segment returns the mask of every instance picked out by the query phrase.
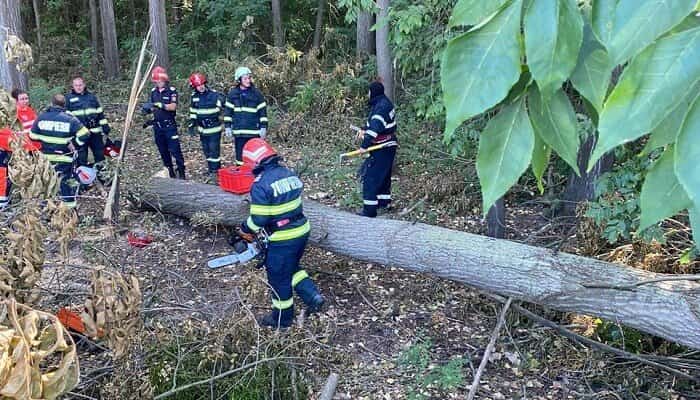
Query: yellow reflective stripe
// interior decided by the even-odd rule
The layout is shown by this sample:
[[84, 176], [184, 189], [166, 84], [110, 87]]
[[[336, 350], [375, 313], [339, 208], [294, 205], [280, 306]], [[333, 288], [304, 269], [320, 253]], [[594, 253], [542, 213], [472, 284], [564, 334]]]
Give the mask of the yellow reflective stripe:
[[233, 133], [235, 135], [241, 135], [246, 134], [253, 135], [257, 135], [261, 132], [260, 131], [256, 129], [257, 130], [240, 129], [242, 130], [234, 130]]
[[211, 162], [220, 162], [221, 160], [221, 158], [207, 158], [206, 161]]
[[176, 135], [174, 136], [171, 137], [172, 140], [179, 139], [179, 135]]
[[94, 114], [98, 114], [103, 112], [103, 110], [100, 106], [99, 108], [89, 108], [67, 111], [71, 114], [75, 116], [85, 116]]
[[294, 210], [301, 206], [302, 202], [301, 197], [299, 197], [289, 202], [277, 205], [267, 205], [251, 204], [250, 209], [250, 213], [253, 215], [258, 215], [273, 216], [283, 214]]
[[191, 113], [195, 113], [197, 112], [195, 108], [191, 107], [189, 109], [190, 114]]
[[294, 239], [305, 235], [310, 232], [310, 223], [307, 221], [304, 225], [291, 229], [278, 231], [272, 234], [269, 238], [270, 241], [282, 241]]
[[63, 201], [64, 206], [68, 208], [73, 208], [77, 207], [77, 202], [75, 201]]
[[219, 112], [220, 111], [219, 108], [210, 108], [196, 109], [192, 109], [191, 107], [190, 111], [191, 113], [202, 114], [214, 114]]
[[153, 104], [153, 106], [159, 108], [163, 108], [163, 103], [161, 102], [157, 102]]
[[292, 287], [294, 287], [303, 280], [309, 277], [307, 272], [304, 270], [299, 270], [293, 275], [292, 280]]
[[229, 102], [230, 101], [226, 101], [225, 104], [226, 107], [233, 109], [235, 109], [235, 105], [234, 104]]
[[95, 128], [90, 128], [89, 131], [93, 133], [101, 133], [103, 132], [102, 127], [97, 127]]
[[216, 126], [218, 127], [206, 128], [198, 127], [199, 132], [203, 134], [211, 134], [221, 132], [222, 128], [221, 126]]
[[232, 117], [228, 116], [224, 116], [224, 121], [229, 122], [233, 121], [232, 120]]
[[272, 298], [272, 303], [273, 307], [278, 309], [281, 310], [287, 309], [293, 306], [293, 298], [292, 298], [285, 300], [279, 300]]
[[73, 158], [69, 156], [64, 155], [50, 154], [44, 154], [44, 155], [48, 161], [53, 162], [58, 162], [71, 163], [73, 162]]
[[248, 107], [234, 107], [234, 112], [242, 112], [257, 113], [257, 109], [256, 108]]
[[268, 118], [266, 117], [261, 117], [260, 120], [260, 122], [268, 122]]
[[262, 102], [264, 103], [259, 104], [256, 109], [257, 110], [259, 110], [265, 107], [266, 107], [266, 102]]
[[82, 127], [76, 134], [76, 135], [75, 139], [78, 144], [82, 146], [84, 143], [84, 141], [82, 139], [88, 136], [89, 136], [90, 132], [84, 127]]
[[107, 119], [101, 119], [99, 122], [100, 125], [107, 125], [108, 123]]
[[62, 137], [56, 137], [37, 134], [33, 132], [30, 132], [29, 137], [33, 140], [37, 140], [45, 143], [54, 144], [68, 144], [71, 140], [70, 136], [66, 138]]
[[195, 114], [189, 114], [189, 119], [197, 119], [197, 115]]
[[261, 227], [255, 224], [252, 217], [250, 215], [246, 221], [246, 226], [247, 224], [248, 228], [255, 232], [259, 231], [261, 228]]

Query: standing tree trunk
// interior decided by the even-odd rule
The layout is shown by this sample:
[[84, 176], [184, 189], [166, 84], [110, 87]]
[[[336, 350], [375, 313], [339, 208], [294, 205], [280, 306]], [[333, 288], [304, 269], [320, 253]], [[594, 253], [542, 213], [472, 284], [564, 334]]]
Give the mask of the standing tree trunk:
[[487, 236], [500, 239], [505, 238], [505, 211], [506, 213], [505, 205], [503, 197], [500, 197], [496, 202], [489, 210], [486, 217], [487, 223]]
[[40, 5], [38, 0], [33, 0], [33, 8], [35, 20], [37, 40], [37, 51], [41, 51], [42, 47], [41, 23], [40, 12]]
[[284, 32], [282, 24], [282, 12], [281, 7], [280, 0], [271, 0], [272, 9], [273, 37], [275, 47], [281, 48], [284, 47], [285, 40], [284, 36]]
[[117, 38], [115, 21], [113, 4], [113, 0], [100, 0], [100, 14], [102, 26], [102, 30], [104, 54], [105, 72], [108, 79], [115, 79], [119, 77], [120, 69], [120, 60], [119, 56]]
[[321, 38], [323, 30], [324, 25], [324, 21], [323, 17], [325, 5], [327, 0], [318, 0], [318, 6], [316, 18], [316, 22], [312, 47], [317, 50], [320, 48]]
[[99, 48], [98, 49], [99, 31], [99, 23], [96, 0], [89, 0], [90, 25], [91, 41], [91, 47], [93, 51], [93, 64], [96, 64]]
[[169, 59], [166, 14], [164, 0], [149, 0], [149, 12], [150, 22], [153, 28], [152, 35], [152, 42], [154, 51], [156, 55], [156, 65], [159, 65], [167, 69], [169, 66]]
[[[20, 12], [20, 0], [0, 0], [0, 46], [4, 46], [8, 34], [22, 38], [22, 22]], [[4, 54], [0, 54], [0, 83], [2, 87], [9, 91], [16, 87], [26, 90], [28, 86], [26, 74], [19, 71], [14, 63], [8, 62]]]
[[590, 172], [586, 172], [589, 160], [597, 141], [597, 135], [592, 133], [582, 145], [578, 154], [578, 165], [581, 175], [579, 176], [572, 172], [568, 182], [566, 190], [563, 197], [564, 203], [562, 209], [562, 214], [566, 216], [575, 216], [577, 207], [580, 202], [591, 200], [595, 197], [595, 183], [602, 174], [609, 171], [612, 167], [614, 160], [613, 152], [609, 152], [599, 159]]
[[359, 59], [362, 59], [372, 54], [371, 48], [373, 40], [372, 39], [372, 32], [370, 31], [372, 18], [370, 13], [366, 11], [360, 11], [357, 18], [356, 33], [356, 54]]
[[[385, 93], [393, 102], [394, 98], [394, 84], [392, 58], [389, 42], [389, 23], [384, 23], [376, 32], [376, 43], [377, 63], [378, 73], [382, 80], [385, 88]], [[390, 0], [378, 0], [377, 4], [380, 10], [377, 16], [377, 21], [379, 22], [388, 18], [389, 6]]]

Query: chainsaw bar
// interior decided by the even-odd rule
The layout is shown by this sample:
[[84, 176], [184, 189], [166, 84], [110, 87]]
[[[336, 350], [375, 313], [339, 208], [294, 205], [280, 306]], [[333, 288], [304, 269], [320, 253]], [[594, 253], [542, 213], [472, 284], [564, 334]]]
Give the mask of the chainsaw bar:
[[238, 254], [229, 255], [209, 260], [207, 264], [210, 269], [214, 269], [240, 263], [240, 258]]

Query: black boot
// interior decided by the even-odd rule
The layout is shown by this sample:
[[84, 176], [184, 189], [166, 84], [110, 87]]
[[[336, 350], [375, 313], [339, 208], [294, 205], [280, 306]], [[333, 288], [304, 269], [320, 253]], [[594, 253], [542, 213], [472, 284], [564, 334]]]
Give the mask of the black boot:
[[186, 180], [185, 173], [184, 167], [179, 167], [177, 170], [177, 178], [179, 179]]
[[168, 169], [169, 177], [171, 178], [175, 178], [176, 176], [174, 168], [172, 166], [168, 166], [167, 169]]
[[294, 314], [293, 307], [285, 310], [279, 311], [281, 310], [274, 309], [269, 313], [258, 320], [258, 322], [261, 326], [268, 327], [275, 329], [284, 329], [288, 328], [292, 325]]
[[320, 312], [322, 311], [325, 303], [325, 300], [323, 296], [319, 294], [316, 294], [312, 299], [310, 303], [311, 304], [307, 304], [307, 314], [309, 315]]

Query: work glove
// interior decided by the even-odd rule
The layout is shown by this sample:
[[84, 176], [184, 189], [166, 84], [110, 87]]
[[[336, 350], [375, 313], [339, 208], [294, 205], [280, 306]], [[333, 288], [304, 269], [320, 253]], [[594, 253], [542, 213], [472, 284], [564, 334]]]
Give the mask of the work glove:
[[146, 115], [147, 114], [151, 113], [153, 108], [153, 103], [149, 102], [147, 102], [142, 104], [141, 109], [142, 114]]
[[224, 131], [224, 135], [228, 138], [233, 138], [232, 129], [227, 127]]
[[250, 243], [254, 242], [255, 238], [254, 234], [250, 233], [247, 233], [242, 230], [241, 227], [237, 227], [236, 230], [236, 234], [241, 238], [247, 242]]
[[188, 128], [188, 135], [193, 137], [196, 136], [196, 129], [194, 125], [192, 123]]
[[259, 131], [259, 135], [261, 139], [265, 139], [266, 138], [266, 134], [267, 130], [265, 127], [261, 127]]

